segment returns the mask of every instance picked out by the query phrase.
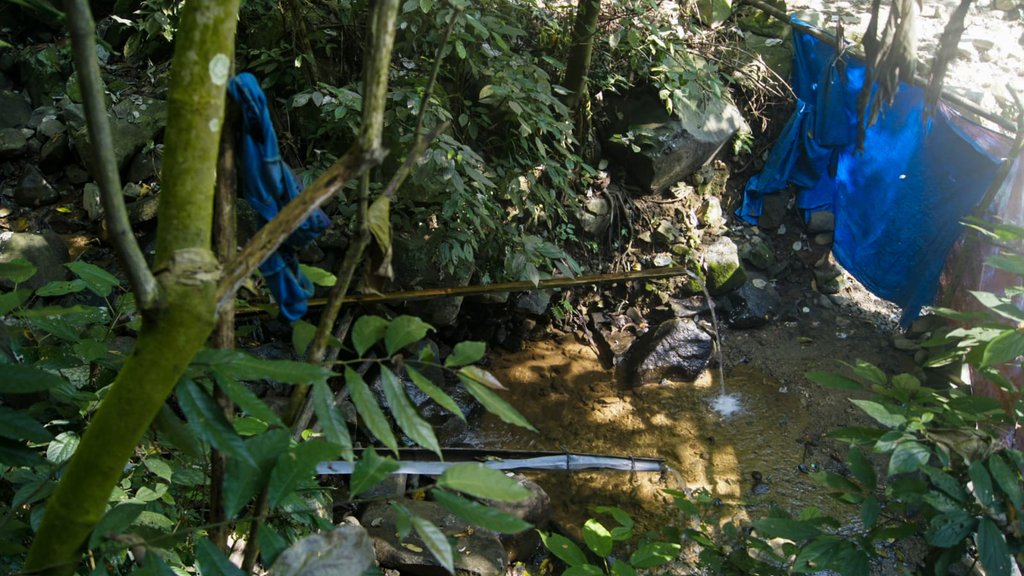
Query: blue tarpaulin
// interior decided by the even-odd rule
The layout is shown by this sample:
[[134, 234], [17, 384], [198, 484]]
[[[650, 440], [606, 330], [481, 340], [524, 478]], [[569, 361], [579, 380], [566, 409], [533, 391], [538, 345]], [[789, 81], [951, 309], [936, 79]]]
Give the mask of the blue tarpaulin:
[[835, 48], [794, 27], [794, 58], [793, 89], [797, 97], [797, 107], [769, 155], [764, 170], [748, 182], [739, 216], [755, 225], [763, 207], [763, 196], [794, 186], [797, 191], [797, 206], [807, 213], [830, 209], [835, 215], [834, 256], [843, 267], [873, 293], [902, 307], [904, 325], [916, 318], [922, 307], [933, 303], [948, 252], [964, 228], [960, 222], [984, 197], [1002, 160], [999, 152], [1006, 147], [1004, 139], [961, 117], [956, 111], [942, 102], [931, 117], [925, 116], [924, 88], [902, 84], [893, 105], [884, 109], [877, 123], [867, 129], [863, 150], [856, 150], [856, 100], [865, 78], [865, 63], [844, 54], [838, 67]]
[[[238, 156], [239, 177], [243, 198], [257, 211], [261, 226], [272, 220], [285, 205], [300, 193], [301, 189], [291, 170], [281, 158], [276, 134], [271, 121], [265, 96], [256, 78], [251, 73], [241, 73], [231, 80], [228, 87], [229, 96], [240, 106], [242, 118], [242, 131], [240, 152]], [[290, 321], [301, 318], [307, 310], [307, 301], [313, 292], [313, 284], [300, 270], [296, 250], [307, 245], [320, 235], [330, 224], [328, 217], [318, 209], [298, 227], [278, 250], [267, 258], [259, 267], [261, 274], [279, 306], [281, 315]]]

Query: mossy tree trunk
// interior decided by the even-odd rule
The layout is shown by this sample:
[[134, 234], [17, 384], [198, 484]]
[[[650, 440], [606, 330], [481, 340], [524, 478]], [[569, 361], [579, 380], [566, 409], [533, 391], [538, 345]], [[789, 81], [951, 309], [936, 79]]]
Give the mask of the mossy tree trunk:
[[592, 58], [594, 38], [597, 32], [598, 20], [601, 10], [601, 0], [578, 0], [577, 8], [570, 48], [567, 61], [563, 85], [569, 92], [565, 102], [567, 106], [576, 117], [577, 131], [577, 139], [583, 144], [589, 133], [588, 79]]
[[106, 509], [108, 499], [134, 449], [191, 360], [206, 341], [215, 323], [220, 265], [210, 248], [217, 153], [224, 107], [225, 91], [233, 57], [239, 0], [191, 0], [185, 5], [177, 38], [168, 97], [168, 116], [155, 269], [160, 294], [152, 308], [143, 311], [144, 321], [135, 346], [98, 411], [92, 419], [53, 496], [48, 501], [42, 524], [30, 549], [27, 570], [50, 575], [69, 575], [75, 573], [83, 544]]

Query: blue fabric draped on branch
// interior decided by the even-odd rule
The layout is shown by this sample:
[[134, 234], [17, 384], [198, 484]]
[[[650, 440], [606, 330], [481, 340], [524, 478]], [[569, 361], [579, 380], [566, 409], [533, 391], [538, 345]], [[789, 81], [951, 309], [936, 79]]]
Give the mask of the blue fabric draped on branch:
[[[251, 73], [241, 73], [231, 80], [228, 87], [229, 96], [241, 108], [242, 130], [238, 160], [239, 178], [243, 197], [258, 214], [261, 226], [272, 220], [284, 206], [301, 192], [301, 187], [288, 166], [281, 158], [276, 133], [272, 125], [265, 96], [256, 78]], [[297, 228], [277, 251], [269, 256], [258, 268], [279, 306], [281, 315], [289, 321], [301, 318], [307, 310], [307, 302], [313, 291], [313, 284], [300, 270], [296, 252], [317, 238], [329, 225], [330, 221], [324, 212], [318, 209]]]
[[837, 58], [835, 48], [794, 27], [794, 60], [793, 89], [797, 97], [797, 108], [771, 151], [763, 171], [748, 182], [739, 216], [754, 225], [762, 212], [764, 196], [794, 186], [797, 191], [797, 206], [807, 214], [828, 209], [836, 214], [833, 253], [840, 264], [871, 291], [903, 308], [902, 324], [907, 324], [934, 300], [948, 251], [964, 229], [960, 222], [982, 200], [1002, 160], [999, 153], [1005, 139], [970, 122], [943, 103], [930, 118], [925, 115], [924, 89], [903, 83], [892, 106], [884, 109], [877, 123], [867, 129], [863, 151], [856, 150], [856, 100], [865, 78], [865, 63], [844, 54]]

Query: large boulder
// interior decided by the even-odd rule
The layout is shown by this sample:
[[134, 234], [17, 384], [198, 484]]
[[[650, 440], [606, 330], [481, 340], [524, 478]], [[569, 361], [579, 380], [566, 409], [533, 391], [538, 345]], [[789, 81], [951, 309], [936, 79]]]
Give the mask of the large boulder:
[[364, 527], [345, 525], [325, 534], [315, 534], [304, 538], [292, 545], [277, 557], [270, 571], [271, 576], [361, 576], [375, 564], [374, 547]]
[[[455, 549], [459, 551], [455, 556], [456, 573], [465, 576], [503, 576], [507, 567], [505, 551], [497, 536], [487, 530], [471, 529], [470, 525], [434, 502], [409, 500], [402, 500], [401, 504], [414, 515], [426, 519], [441, 530], [448, 539], [455, 541]], [[411, 576], [443, 576], [448, 574], [429, 551], [427, 546], [414, 531], [404, 542], [398, 538], [398, 514], [393, 506], [386, 502], [374, 502], [359, 519], [373, 539], [377, 558], [381, 568], [390, 568]]]
[[506, 550], [508, 562], [512, 564], [518, 561], [528, 561], [538, 549], [541, 543], [537, 530], [546, 530], [552, 516], [551, 499], [539, 484], [517, 473], [514, 478], [518, 483], [530, 492], [530, 496], [524, 500], [513, 502], [487, 501], [486, 504], [509, 514], [532, 525], [534, 529], [526, 530], [513, 534], [502, 534], [498, 537]]
[[[145, 146], [156, 139], [166, 122], [166, 102], [138, 95], [124, 99], [111, 108], [111, 132], [113, 143], [113, 154], [118, 167], [122, 171], [126, 170], [131, 159]], [[83, 126], [73, 131], [72, 138], [76, 150], [91, 173], [95, 176], [96, 172], [93, 166], [93, 157], [87, 129]], [[65, 106], [65, 120], [72, 128], [77, 124], [69, 111], [77, 110], [72, 106]]]
[[778, 314], [782, 305], [781, 297], [772, 285], [764, 277], [753, 277], [737, 290], [729, 295], [728, 301], [730, 306], [727, 317], [730, 326], [734, 328], [746, 329], [761, 327]]
[[[658, 194], [693, 173], [711, 159], [732, 137], [737, 131], [747, 126], [738, 109], [730, 103], [716, 99], [710, 99], [706, 106], [676, 110], [676, 115], [669, 115], [657, 94], [648, 89], [634, 91], [621, 100], [610, 102], [610, 109], [612, 121], [606, 130], [606, 150], [626, 167], [638, 186], [647, 188]], [[629, 142], [622, 142], [624, 136]]]
[[13, 128], [20, 128], [28, 125], [32, 115], [32, 111], [28, 101], [21, 93], [5, 90], [0, 90], [0, 129]]
[[694, 381], [707, 366], [713, 350], [712, 337], [697, 326], [693, 320], [686, 318], [673, 318], [662, 323], [657, 328], [646, 333], [635, 341], [628, 351], [622, 364], [623, 374], [632, 385], [660, 382], [663, 378], [671, 378]]
[[[68, 272], [64, 265], [68, 258], [67, 246], [57, 234], [48, 231], [41, 234], [29, 233], [0, 232], [0, 264], [23, 258], [33, 263], [37, 270], [36, 275], [20, 285], [29, 288], [36, 289], [52, 281], [67, 280]], [[11, 285], [2, 282], [0, 288], [11, 289]]]

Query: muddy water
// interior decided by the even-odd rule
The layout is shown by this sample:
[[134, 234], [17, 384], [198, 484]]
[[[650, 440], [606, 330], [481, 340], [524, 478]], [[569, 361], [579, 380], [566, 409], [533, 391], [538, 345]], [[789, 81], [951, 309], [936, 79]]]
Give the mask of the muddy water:
[[[595, 505], [615, 504], [632, 513], [644, 528], [653, 529], [678, 519], [670, 500], [661, 490], [706, 488], [722, 500], [727, 512], [743, 517], [758, 516], [774, 505], [794, 514], [807, 505], [833, 511], [834, 505], [799, 467], [819, 467], [805, 443], [815, 415], [808, 413], [799, 395], [752, 368], [740, 365], [726, 373], [728, 393], [739, 395], [742, 411], [724, 419], [711, 409], [710, 403], [721, 392], [711, 370], [696, 382], [667, 382], [629, 390], [615, 381], [612, 371], [602, 367], [594, 350], [567, 337], [560, 341], [531, 342], [521, 352], [492, 356], [491, 370], [509, 390], [502, 395], [539, 429], [540, 435], [511, 426], [487, 414], [470, 436], [451, 440], [480, 447], [518, 449], [554, 450], [664, 458], [675, 472], [663, 474], [604, 471], [541, 473], [533, 477], [551, 494], [557, 521], [569, 532], [575, 532]], [[754, 493], [751, 472], [760, 472], [769, 486]]]

